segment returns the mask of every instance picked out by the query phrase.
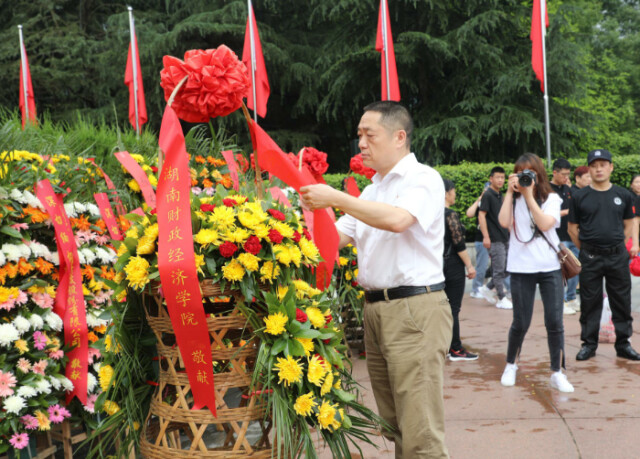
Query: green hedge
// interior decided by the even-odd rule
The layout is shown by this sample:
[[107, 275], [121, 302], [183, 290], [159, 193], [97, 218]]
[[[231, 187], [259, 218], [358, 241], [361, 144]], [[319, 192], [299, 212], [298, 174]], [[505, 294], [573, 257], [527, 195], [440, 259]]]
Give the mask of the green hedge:
[[[460, 214], [461, 220], [467, 229], [467, 241], [474, 241], [476, 226], [476, 219], [468, 219], [465, 214], [467, 208], [475, 201], [482, 191], [484, 184], [488, 179], [490, 171], [494, 166], [503, 166], [508, 176], [513, 170], [513, 163], [479, 163], [463, 162], [458, 165], [444, 165], [435, 167], [442, 177], [453, 180], [456, 185], [457, 200], [453, 208]], [[633, 175], [640, 173], [640, 155], [626, 155], [614, 159], [614, 169], [611, 179], [613, 183], [622, 187], [628, 188]], [[324, 176], [327, 183], [335, 188], [342, 189], [342, 181], [349, 174], [328, 174]], [[362, 176], [355, 175], [356, 179], [361, 190], [371, 181]], [[574, 168], [586, 164], [586, 154], [584, 161], [579, 162], [574, 159], [570, 160]], [[549, 167], [548, 172], [551, 180], [551, 171]]]

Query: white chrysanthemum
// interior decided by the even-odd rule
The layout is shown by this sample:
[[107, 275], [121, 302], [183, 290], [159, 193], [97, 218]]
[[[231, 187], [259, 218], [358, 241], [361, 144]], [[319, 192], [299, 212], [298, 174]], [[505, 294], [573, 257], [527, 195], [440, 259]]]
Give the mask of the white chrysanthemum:
[[21, 257], [27, 259], [31, 256], [31, 251], [27, 245], [23, 244], [18, 245], [12, 244], [3, 244], [1, 250], [5, 255], [7, 260], [13, 262], [18, 262]]
[[29, 206], [36, 207], [42, 209], [43, 209], [43, 207], [39, 199], [29, 191], [25, 190], [23, 194], [23, 198], [26, 204], [31, 205]]
[[32, 314], [29, 320], [34, 331], [38, 330], [42, 330], [44, 326], [44, 322], [41, 316], [37, 314]]
[[79, 263], [82, 264], [86, 264], [86, 260], [84, 255], [81, 250], [79, 250], [77, 251]]
[[26, 399], [28, 399], [34, 397], [38, 394], [38, 391], [34, 388], [25, 384], [18, 389], [16, 393], [20, 396]]
[[108, 320], [100, 319], [97, 314], [90, 310], [91, 311], [87, 311], [86, 318], [86, 322], [88, 327], [92, 328], [96, 328], [104, 326], [108, 326], [109, 322]]
[[106, 264], [111, 264], [117, 259], [117, 255], [115, 251], [111, 249], [98, 248], [95, 253], [98, 258], [100, 259], [101, 263]]
[[10, 324], [4, 324], [0, 325], [0, 346], [8, 347], [15, 341], [20, 338], [20, 333], [13, 324], [9, 323]]
[[55, 376], [50, 376], [49, 379], [49, 381], [52, 386], [54, 390], [59, 390], [62, 386], [62, 384], [60, 380]]
[[56, 266], [59, 266], [60, 264], [59, 258], [59, 254], [56, 250], [56, 252], [51, 253], [51, 258], [52, 259], [48, 260]]
[[36, 241], [31, 241], [29, 247], [34, 257], [42, 257], [48, 261], [52, 261], [51, 260], [52, 255], [50, 251], [45, 245], [40, 243]]
[[30, 322], [27, 319], [20, 315], [18, 315], [12, 322], [14, 326], [18, 331], [21, 335], [26, 332], [28, 331], [31, 326]]
[[90, 371], [88, 374], [87, 385], [87, 389], [90, 394], [91, 391], [92, 393], [95, 388], [97, 384], [97, 379]]
[[0, 253], [0, 266], [4, 266], [6, 263], [6, 258], [3, 252], [1, 250]]
[[61, 376], [61, 380], [63, 388], [67, 391], [73, 391], [74, 387], [72, 381], [67, 378], [63, 376], [62, 378]]
[[17, 395], [13, 395], [5, 398], [3, 406], [6, 411], [17, 415], [26, 405], [25, 400], [21, 397]]
[[61, 331], [63, 326], [63, 321], [55, 312], [49, 311], [42, 317], [47, 324], [51, 330], [57, 331]]
[[101, 362], [96, 362], [98, 363], [93, 364], [93, 368], [96, 373], [99, 374], [101, 366]]
[[77, 213], [75, 208], [74, 203], [65, 203], [64, 206], [64, 208], [68, 217], [73, 218], [77, 217]]
[[75, 202], [73, 203], [77, 212], [81, 214], [87, 212], [87, 206], [84, 204], [79, 202]]
[[38, 392], [38, 393], [47, 395], [51, 393], [51, 384], [48, 379], [44, 378], [36, 382], [36, 388]]
[[14, 188], [10, 193], [10, 198], [22, 204], [26, 204], [27, 202], [24, 195], [23, 194], [20, 190]]
[[95, 253], [91, 250], [87, 248], [84, 248], [79, 251], [80, 253], [81, 251], [84, 256], [87, 264], [88, 264], [92, 265], [96, 258], [96, 257]]
[[87, 211], [94, 217], [99, 217], [101, 216], [99, 208], [95, 204], [89, 203], [88, 202], [85, 206]]

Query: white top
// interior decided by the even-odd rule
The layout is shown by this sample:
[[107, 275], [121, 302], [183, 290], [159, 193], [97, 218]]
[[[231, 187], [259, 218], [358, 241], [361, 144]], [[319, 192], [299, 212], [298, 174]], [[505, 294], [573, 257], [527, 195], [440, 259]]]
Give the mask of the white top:
[[[507, 271], [513, 273], [525, 273], [548, 272], [560, 269], [560, 265], [556, 254], [542, 236], [538, 236], [529, 242], [524, 244], [516, 239], [513, 228], [511, 226], [507, 265]], [[514, 212], [514, 218], [518, 238], [522, 241], [529, 241], [533, 233], [532, 221], [530, 212], [523, 196], [519, 196], [516, 200], [516, 204]], [[556, 193], [550, 193], [547, 199], [541, 206], [543, 213], [554, 217], [556, 221], [555, 225], [543, 233], [556, 248], [560, 242], [555, 229], [559, 227], [561, 219], [560, 215], [562, 200]]]
[[444, 231], [444, 185], [441, 176], [432, 168], [418, 162], [413, 152], [401, 159], [383, 179], [379, 174], [373, 176], [371, 185], [367, 186], [359, 199], [386, 203], [406, 210], [416, 217], [418, 221], [401, 234], [374, 228], [348, 215], [343, 216], [336, 224], [339, 231], [351, 237], [358, 250], [358, 281], [365, 290], [392, 288], [400, 286], [424, 286], [436, 284], [444, 281], [443, 269]]

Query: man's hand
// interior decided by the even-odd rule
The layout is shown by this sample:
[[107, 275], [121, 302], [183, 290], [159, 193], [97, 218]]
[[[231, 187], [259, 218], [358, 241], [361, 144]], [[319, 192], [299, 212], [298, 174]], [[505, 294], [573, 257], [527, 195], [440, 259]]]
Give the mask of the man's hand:
[[489, 237], [484, 237], [483, 240], [483, 245], [486, 249], [490, 249], [491, 245], [491, 241]]
[[476, 275], [476, 271], [474, 267], [471, 265], [467, 267], [467, 278], [470, 279], [474, 279]]
[[637, 244], [633, 245], [632, 245], [629, 251], [630, 257], [633, 258], [637, 256], [640, 250], [640, 246]]
[[323, 208], [335, 206], [335, 201], [336, 197], [340, 192], [325, 184], [315, 184], [302, 187], [300, 190], [301, 195], [302, 205], [310, 210], [322, 209]]

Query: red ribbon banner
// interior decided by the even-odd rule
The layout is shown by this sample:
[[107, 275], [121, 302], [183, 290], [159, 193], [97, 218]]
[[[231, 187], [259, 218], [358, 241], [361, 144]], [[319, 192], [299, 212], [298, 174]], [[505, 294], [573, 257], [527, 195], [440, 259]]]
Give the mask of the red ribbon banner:
[[122, 165], [133, 177], [140, 187], [144, 200], [151, 210], [156, 208], [156, 195], [145, 172], [142, 168], [131, 156], [127, 151], [121, 151], [114, 153], [115, 156]]
[[223, 156], [227, 164], [229, 171], [230, 176], [232, 180], [234, 190], [239, 191], [238, 165], [234, 157], [232, 150], [221, 151], [222, 156]]
[[159, 233], [158, 254], [158, 267], [168, 310], [194, 398], [193, 409], [197, 410], [206, 407], [216, 416], [216, 407], [213, 374], [213, 366], [210, 341], [195, 262], [190, 203], [190, 174], [187, 153], [180, 123], [173, 109], [168, 105], [165, 110], [161, 127], [159, 141], [160, 149], [166, 154], [157, 189], [158, 203], [157, 213]]
[[68, 353], [69, 362], [66, 366], [65, 375], [74, 385], [73, 390], [66, 395], [67, 404], [75, 396], [85, 405], [87, 401], [88, 355], [88, 333], [86, 321], [86, 307], [83, 292], [82, 277], [76, 245], [73, 232], [61, 198], [55, 195], [54, 191], [49, 181], [45, 179], [38, 182], [36, 188], [36, 194], [53, 222], [60, 263], [59, 282], [54, 305], [54, 312], [63, 317], [65, 344], [72, 348]]
[[114, 215], [112, 207], [108, 197], [106, 193], [98, 193], [94, 194], [94, 198], [100, 210], [102, 218], [106, 225], [110, 235], [112, 239], [121, 241], [125, 238], [120, 231], [118, 224]]
[[290, 202], [281, 188], [280, 188], [276, 186], [269, 188], [269, 191], [275, 200], [281, 203], [286, 207], [291, 207], [291, 203]]
[[361, 193], [354, 177], [353, 176], [349, 176], [346, 180], [346, 189], [348, 194], [355, 197], [359, 197]]

